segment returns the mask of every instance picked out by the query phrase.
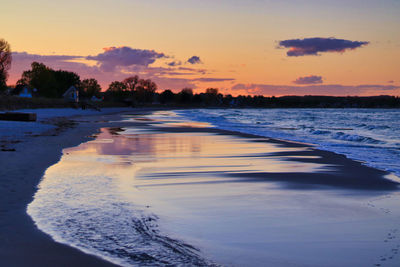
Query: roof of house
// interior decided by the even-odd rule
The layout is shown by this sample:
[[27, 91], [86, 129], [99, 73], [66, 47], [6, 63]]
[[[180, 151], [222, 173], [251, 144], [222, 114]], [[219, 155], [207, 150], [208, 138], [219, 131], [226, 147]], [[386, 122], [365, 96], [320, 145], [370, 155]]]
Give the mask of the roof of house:
[[76, 87], [72, 86], [67, 90], [66, 90], [64, 94], [63, 93], [63, 97], [69, 96], [67, 95], [71, 93], [71, 92], [78, 91], [78, 89]]

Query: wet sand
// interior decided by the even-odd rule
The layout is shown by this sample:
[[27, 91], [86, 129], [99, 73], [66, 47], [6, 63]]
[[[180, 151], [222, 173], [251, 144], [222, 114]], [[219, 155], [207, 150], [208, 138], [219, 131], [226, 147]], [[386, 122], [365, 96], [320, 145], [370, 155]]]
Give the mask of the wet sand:
[[[84, 116], [67, 118], [53, 118], [52, 123], [57, 127], [38, 134], [27, 133], [23, 136], [19, 135], [16, 140], [5, 140], [5, 145], [9, 151], [0, 151], [0, 266], [116, 266], [99, 258], [84, 253], [77, 249], [53, 241], [51, 237], [36, 228], [31, 218], [26, 212], [27, 205], [32, 201], [38, 185], [46, 169], [50, 166], [58, 162], [62, 154], [62, 149], [75, 146], [91, 139], [91, 135], [97, 132], [100, 127], [112, 126], [109, 120], [118, 119], [119, 115], [92, 115], [86, 117]], [[64, 122], [71, 120], [77, 124], [73, 125]]]
[[[123, 133], [120, 139], [112, 144], [101, 146], [102, 153], [109, 155], [141, 155], [150, 156], [156, 160], [143, 165], [141, 171], [137, 173], [133, 186], [164, 202], [190, 200], [190, 196], [202, 200], [198, 193], [186, 189], [196, 184], [203, 186], [199, 191], [210, 190], [210, 195], [218, 196], [218, 190], [222, 190], [227, 183], [232, 191], [235, 184], [250, 188], [270, 186], [286, 190], [300, 191], [325, 190], [339, 190], [340, 194], [379, 197], [398, 190], [398, 183], [384, 178], [388, 173], [371, 168], [331, 152], [317, 150], [308, 145], [249, 135], [188, 124], [163, 123], [141, 116], [133, 116], [136, 120], [119, 121], [119, 116], [102, 115], [94, 117], [78, 118], [79, 124], [75, 127], [58, 132], [56, 136], [49, 134], [30, 138], [14, 145], [16, 152], [0, 152], [1, 171], [0, 203], [1, 207], [0, 242], [0, 265], [5, 266], [112, 266], [112, 264], [104, 261], [97, 257], [87, 255], [74, 248], [54, 242], [50, 237], [37, 229], [26, 212], [26, 206], [31, 202], [38, 183], [46, 168], [58, 161], [64, 148], [73, 147], [82, 142], [90, 140], [89, 136], [103, 128], [103, 132], [97, 138], [109, 139], [119, 134], [119, 129], [105, 130], [106, 127], [134, 127], [133, 131]], [[168, 225], [179, 233], [178, 227], [183, 227], [183, 233], [193, 234], [183, 225]], [[135, 143], [127, 145], [122, 142], [124, 137], [140, 140]], [[154, 209], [162, 214], [163, 205]], [[180, 193], [175, 196], [171, 195], [177, 188]], [[202, 242], [196, 242], [194, 236], [192, 241], [202, 247]], [[271, 258], [270, 264], [281, 263]], [[157, 139], [158, 132], [166, 138]], [[194, 215], [187, 214], [188, 217], [200, 215], [194, 211]], [[177, 217], [184, 215], [176, 211]], [[188, 203], [189, 210], [193, 207]], [[85, 146], [96, 145], [90, 143]], [[178, 160], [173, 157], [179, 155]]]

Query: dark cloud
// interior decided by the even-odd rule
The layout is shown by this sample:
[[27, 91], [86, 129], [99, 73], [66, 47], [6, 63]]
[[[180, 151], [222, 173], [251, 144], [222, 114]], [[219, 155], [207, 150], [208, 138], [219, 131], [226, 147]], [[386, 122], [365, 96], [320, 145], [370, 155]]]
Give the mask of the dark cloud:
[[395, 83], [393, 82], [395, 81], [392, 80], [388, 81], [388, 83]]
[[168, 63], [167, 64], [167, 65], [172, 67], [181, 65], [183, 63], [180, 61], [173, 61]]
[[377, 85], [369, 84], [352, 86], [348, 85], [333, 84], [329, 85], [314, 85], [300, 86], [280, 85], [258, 84], [236, 84], [231, 89], [235, 91], [238, 91], [243, 94], [264, 95], [268, 96], [276, 95], [274, 96], [291, 95], [318, 95], [341, 96], [353, 96], [357, 95], [359, 96], [378, 95], [387, 94], [398, 95], [400, 92], [400, 86], [390, 85]]
[[280, 41], [279, 44], [281, 47], [288, 48], [287, 56], [296, 56], [317, 55], [324, 52], [344, 52], [347, 50], [352, 50], [369, 44], [369, 42], [359, 41], [354, 41], [341, 39], [331, 38], [306, 38], [304, 39], [293, 39]]
[[199, 64], [203, 62], [199, 59], [201, 58], [197, 56], [193, 56], [187, 60], [188, 63], [193, 64]]
[[309, 75], [311, 76], [300, 77], [296, 79], [293, 83], [298, 84], [319, 84], [323, 83], [322, 76]]
[[196, 79], [192, 79], [192, 81], [205, 82], [220, 82], [229, 81], [233, 81], [236, 79], [232, 78], [194, 78]]
[[114, 71], [116, 67], [124, 67], [134, 65], [147, 66], [153, 63], [160, 58], [164, 58], [168, 57], [163, 53], [159, 53], [153, 50], [147, 50], [135, 49], [125, 46], [121, 47], [114, 47], [104, 48], [104, 52], [99, 54], [96, 56], [89, 56], [85, 59], [97, 61], [101, 69], [109, 72]]

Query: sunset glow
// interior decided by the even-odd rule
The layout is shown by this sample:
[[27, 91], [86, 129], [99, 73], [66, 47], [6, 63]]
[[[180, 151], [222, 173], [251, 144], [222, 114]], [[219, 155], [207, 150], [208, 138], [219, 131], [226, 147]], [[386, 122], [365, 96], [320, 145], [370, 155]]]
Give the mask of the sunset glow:
[[[400, 24], [400, 2], [394, 0], [374, 1], [370, 0], [308, 1], [229, 0], [213, 1], [176, 0], [164, 1], [159, 0], [143, 1], [122, 0], [110, 1], [59, 1], [39, 0], [34, 2], [23, 0], [3, 0], [0, 21], [3, 26], [1, 36], [10, 43], [14, 54], [8, 84], [13, 85], [21, 76], [22, 71], [29, 69], [32, 62], [36, 60], [56, 69], [63, 69], [76, 72], [83, 78], [97, 78], [104, 92], [112, 81], [121, 80], [131, 75], [152, 79], [159, 85], [158, 93], [165, 89], [171, 89], [176, 92], [185, 87], [193, 88], [198, 93], [209, 87], [219, 88], [222, 93], [236, 95], [242, 94], [285, 95], [400, 95], [400, 37], [398, 29]], [[322, 77], [318, 83], [294, 82], [310, 76]]]

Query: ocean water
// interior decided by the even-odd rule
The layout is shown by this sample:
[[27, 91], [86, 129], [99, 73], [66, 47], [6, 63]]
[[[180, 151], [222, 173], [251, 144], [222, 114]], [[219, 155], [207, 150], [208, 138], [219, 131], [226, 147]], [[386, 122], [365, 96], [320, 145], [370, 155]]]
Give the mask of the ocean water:
[[342, 154], [352, 159], [364, 162], [365, 164], [382, 170], [386, 170], [394, 173], [400, 177], [400, 110], [396, 109], [195, 109], [177, 111], [178, 115], [191, 120], [209, 123], [219, 128], [281, 139], [315, 144], [318, 148]]
[[[103, 128], [94, 140], [64, 150], [60, 161], [47, 169], [35, 195], [27, 210], [39, 229], [50, 235], [53, 239], [122, 266], [338, 266], [397, 266], [400, 254], [400, 209], [398, 205], [400, 198], [399, 191], [368, 191], [337, 187], [295, 186], [286, 180], [269, 179], [267, 174], [276, 174], [280, 177], [292, 178], [302, 175], [335, 173], [335, 165], [311, 160], [319, 157], [310, 155], [298, 156], [310, 148], [301, 146], [289, 147], [262, 140], [266, 138], [246, 138], [186, 128], [179, 130], [179, 126], [192, 127], [220, 127], [247, 132], [262, 123], [256, 120], [246, 126], [244, 114], [236, 117], [243, 120], [236, 129], [234, 123], [218, 124], [229, 119], [229, 113], [253, 112], [257, 115], [257, 110], [186, 110], [182, 111], [162, 111], [146, 115], [125, 115], [122, 119], [126, 128], [118, 128], [118, 121], [114, 122], [117, 128]], [[276, 130], [277, 136], [282, 136], [282, 132]], [[281, 153], [293, 156], [275, 156]]]

